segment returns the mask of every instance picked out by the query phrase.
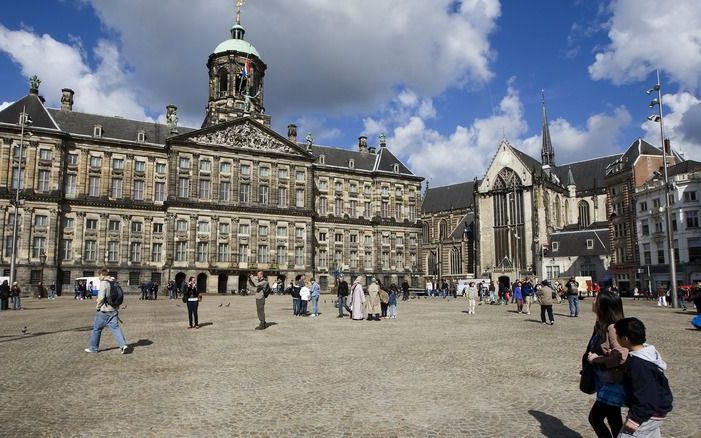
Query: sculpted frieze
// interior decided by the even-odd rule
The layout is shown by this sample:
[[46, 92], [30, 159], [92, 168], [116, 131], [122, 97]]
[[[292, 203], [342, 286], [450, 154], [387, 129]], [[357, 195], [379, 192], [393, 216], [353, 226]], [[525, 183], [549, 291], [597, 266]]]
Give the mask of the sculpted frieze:
[[231, 126], [224, 129], [188, 138], [188, 142], [203, 144], [226, 146], [262, 151], [267, 151], [293, 154], [297, 152], [291, 147], [269, 134], [262, 131], [248, 122]]

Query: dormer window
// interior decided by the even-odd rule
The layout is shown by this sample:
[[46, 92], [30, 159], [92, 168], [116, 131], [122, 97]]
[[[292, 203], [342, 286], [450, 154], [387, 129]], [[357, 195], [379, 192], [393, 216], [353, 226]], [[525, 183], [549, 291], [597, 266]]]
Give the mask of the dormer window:
[[324, 165], [325, 163], [325, 155], [320, 155], [319, 158], [319, 164], [320, 164]]
[[552, 250], [553, 252], [557, 252], [559, 249], [559, 242], [552, 242]]
[[137, 136], [137, 142], [142, 143], [146, 142], [145, 141], [145, 131], [141, 130], [142, 131], [138, 131]]
[[594, 247], [594, 243], [593, 239], [587, 239], [586, 242], [586, 248], [589, 249], [593, 249]]
[[93, 131], [93, 136], [96, 137], [102, 137], [103, 133], [102, 126], [100, 125], [95, 125]]
[[354, 159], [349, 159], [348, 164], [348, 166], [350, 169], [354, 169], [355, 165]]
[[397, 174], [399, 173], [399, 166], [398, 164], [394, 164], [393, 167], [393, 172]]

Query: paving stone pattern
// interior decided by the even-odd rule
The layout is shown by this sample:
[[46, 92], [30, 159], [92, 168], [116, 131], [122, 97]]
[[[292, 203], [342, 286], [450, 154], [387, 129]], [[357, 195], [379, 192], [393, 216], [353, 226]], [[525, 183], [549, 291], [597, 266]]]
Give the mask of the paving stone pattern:
[[[118, 436], [392, 436], [557, 437], [593, 436], [586, 417], [594, 398], [578, 392], [579, 360], [595, 322], [586, 299], [580, 318], [566, 318], [567, 304], [555, 305], [556, 326], [540, 325], [537, 304], [532, 315], [515, 314], [513, 306], [478, 306], [476, 315], [467, 315], [464, 300], [421, 299], [399, 304], [398, 319], [375, 322], [338, 319], [330, 297], [322, 297], [320, 318], [293, 318], [289, 297], [270, 297], [267, 304], [268, 320], [277, 324], [264, 331], [253, 330], [257, 323], [253, 297], [207, 296], [200, 307], [201, 330], [187, 330], [187, 309], [181, 301], [141, 301], [129, 296], [121, 314], [127, 339], [134, 347], [132, 354], [120, 355], [109, 330], [104, 330], [100, 354], [85, 354], [94, 315], [94, 302], [61, 297], [55, 301], [24, 299], [26, 310], [0, 312], [0, 403], [3, 419], [0, 431], [1, 436], [92, 436], [109, 433]], [[691, 316], [671, 309], [660, 309], [649, 302], [625, 302], [627, 315], [642, 317], [648, 328], [650, 342], [656, 345], [669, 365], [668, 373], [675, 398], [674, 411], [663, 427], [663, 437], [701, 436], [701, 366], [701, 332], [689, 330]]]

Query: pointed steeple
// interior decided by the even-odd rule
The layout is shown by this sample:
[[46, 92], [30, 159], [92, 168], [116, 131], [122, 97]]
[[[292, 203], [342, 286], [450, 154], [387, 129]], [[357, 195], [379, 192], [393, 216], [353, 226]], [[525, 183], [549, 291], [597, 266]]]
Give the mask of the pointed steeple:
[[567, 185], [568, 186], [576, 186], [571, 168], [571, 166], [568, 166]]
[[551, 141], [547, 116], [547, 112], [545, 103], [544, 90], [542, 90], [542, 110], [543, 114], [542, 137], [542, 148], [541, 155], [542, 159], [541, 161], [542, 165], [547, 165], [554, 166], [555, 164], [554, 152]]

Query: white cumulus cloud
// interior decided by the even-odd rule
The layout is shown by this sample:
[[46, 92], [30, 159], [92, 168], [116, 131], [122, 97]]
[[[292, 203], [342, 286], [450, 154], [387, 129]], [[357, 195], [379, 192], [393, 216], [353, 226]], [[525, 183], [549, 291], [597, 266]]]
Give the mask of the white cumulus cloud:
[[608, 36], [611, 42], [601, 51], [596, 53], [594, 63], [589, 66], [590, 76], [594, 79], [607, 79], [616, 84], [622, 84], [643, 80], [657, 67], [663, 70], [676, 82], [684, 87], [697, 88], [701, 77], [701, 3], [697, 0], [614, 0], [610, 6], [611, 15], [608, 24]]

